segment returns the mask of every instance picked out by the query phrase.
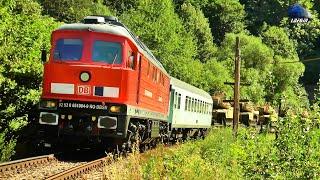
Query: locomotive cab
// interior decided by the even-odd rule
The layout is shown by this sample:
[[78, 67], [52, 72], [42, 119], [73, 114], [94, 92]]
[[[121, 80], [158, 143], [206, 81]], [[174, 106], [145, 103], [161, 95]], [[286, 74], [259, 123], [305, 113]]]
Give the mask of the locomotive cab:
[[[84, 19], [83, 23], [69, 24], [63, 25], [52, 33], [50, 54], [49, 61], [44, 64], [43, 89], [39, 106], [40, 112], [39, 122], [42, 136], [48, 141], [52, 142], [57, 141], [72, 143], [83, 145], [83, 142], [100, 142], [104, 137], [108, 137], [107, 142], [113, 144], [121, 144], [113, 141], [124, 141], [131, 135], [130, 127], [138, 126], [130, 124], [130, 117], [148, 119], [152, 118], [166, 120], [167, 114], [169, 78], [161, 64], [156, 61], [154, 57], [142, 43], [136, 39], [131, 32], [114, 18], [109, 17], [89, 16]], [[143, 75], [147, 70], [142, 68], [148, 64], [148, 76], [150, 67], [154, 69], [154, 75], [152, 79]]]

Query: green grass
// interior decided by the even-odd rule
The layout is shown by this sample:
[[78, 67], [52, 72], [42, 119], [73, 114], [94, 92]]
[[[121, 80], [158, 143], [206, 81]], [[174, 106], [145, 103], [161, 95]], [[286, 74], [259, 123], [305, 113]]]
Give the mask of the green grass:
[[279, 122], [279, 137], [276, 139], [274, 134], [258, 134], [255, 129], [240, 129], [237, 138], [233, 138], [231, 129], [213, 129], [205, 140], [191, 141], [169, 148], [161, 146], [156, 149], [143, 154], [136, 153], [111, 165], [106, 168], [105, 175], [106, 179], [199, 179], [203, 180], [208, 179], [315, 179], [320, 176], [320, 154], [319, 150], [320, 144], [320, 132], [318, 128], [311, 123], [302, 122], [300, 118], [293, 118]]

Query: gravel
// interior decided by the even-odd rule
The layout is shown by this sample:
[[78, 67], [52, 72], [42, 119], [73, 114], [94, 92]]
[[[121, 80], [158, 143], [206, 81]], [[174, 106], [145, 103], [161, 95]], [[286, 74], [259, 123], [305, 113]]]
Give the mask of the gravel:
[[58, 161], [52, 161], [44, 165], [34, 166], [24, 169], [19, 169], [16, 171], [0, 173], [0, 179], [13, 180], [31, 180], [36, 179], [34, 180], [46, 179], [46, 177], [59, 173], [63, 171], [82, 164], [87, 163], [85, 162], [75, 162], [77, 163]]

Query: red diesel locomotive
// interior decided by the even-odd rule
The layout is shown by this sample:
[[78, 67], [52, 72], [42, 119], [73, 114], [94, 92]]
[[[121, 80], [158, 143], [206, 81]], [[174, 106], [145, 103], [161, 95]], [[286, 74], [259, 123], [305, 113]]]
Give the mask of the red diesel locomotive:
[[50, 54], [49, 61], [44, 64], [43, 90], [40, 105], [39, 132], [44, 146], [51, 147], [60, 143], [80, 146], [96, 144], [119, 145], [123, 148], [130, 148], [131, 143], [138, 140], [145, 143], [166, 138], [168, 129], [168, 115], [170, 84], [170, 77], [148, 48], [121, 23], [115, 17], [89, 16], [81, 23], [63, 25], [52, 33]]

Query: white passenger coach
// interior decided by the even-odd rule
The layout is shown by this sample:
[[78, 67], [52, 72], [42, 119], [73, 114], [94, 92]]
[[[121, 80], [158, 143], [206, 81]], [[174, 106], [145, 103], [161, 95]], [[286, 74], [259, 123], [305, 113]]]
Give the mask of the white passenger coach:
[[209, 93], [202, 90], [175, 78], [171, 77], [171, 96], [169, 110], [169, 121], [171, 124], [171, 128], [175, 129], [179, 128], [188, 129], [201, 128], [204, 130], [211, 128], [212, 108], [213, 101]]

